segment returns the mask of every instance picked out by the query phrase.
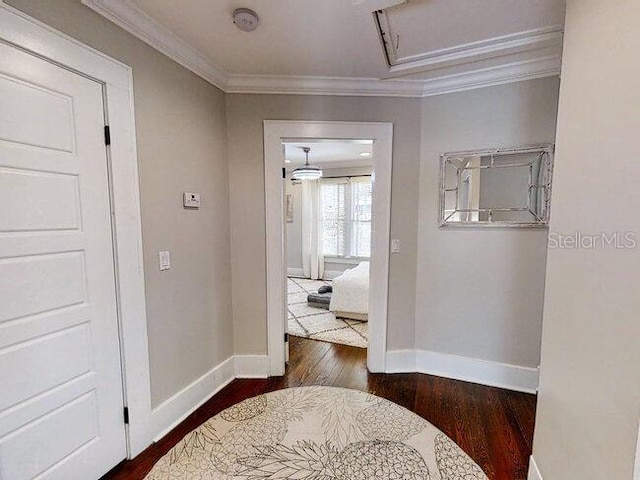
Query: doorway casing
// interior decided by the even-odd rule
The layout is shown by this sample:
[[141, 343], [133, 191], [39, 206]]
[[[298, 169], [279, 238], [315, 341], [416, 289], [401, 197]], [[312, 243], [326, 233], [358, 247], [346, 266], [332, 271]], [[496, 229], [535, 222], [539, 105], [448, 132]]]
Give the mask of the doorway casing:
[[286, 314], [285, 305], [285, 284], [286, 270], [284, 250], [284, 198], [282, 172], [284, 163], [282, 142], [287, 140], [312, 141], [321, 139], [342, 140], [373, 140], [373, 205], [371, 257], [370, 262], [369, 337], [367, 365], [370, 372], [385, 372], [387, 326], [391, 191], [393, 124], [380, 122], [286, 121], [264, 120], [265, 200], [266, 230], [267, 308], [267, 329], [269, 376], [283, 376], [285, 369], [285, 345], [284, 341]]

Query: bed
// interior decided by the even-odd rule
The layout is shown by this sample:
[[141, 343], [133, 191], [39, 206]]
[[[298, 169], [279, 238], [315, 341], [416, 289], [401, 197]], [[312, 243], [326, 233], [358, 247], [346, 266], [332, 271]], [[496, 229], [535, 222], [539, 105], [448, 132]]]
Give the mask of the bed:
[[332, 292], [329, 310], [333, 312], [337, 317], [346, 318], [364, 321], [368, 321], [369, 293], [369, 262], [362, 262], [352, 270], [351, 268], [332, 280]]

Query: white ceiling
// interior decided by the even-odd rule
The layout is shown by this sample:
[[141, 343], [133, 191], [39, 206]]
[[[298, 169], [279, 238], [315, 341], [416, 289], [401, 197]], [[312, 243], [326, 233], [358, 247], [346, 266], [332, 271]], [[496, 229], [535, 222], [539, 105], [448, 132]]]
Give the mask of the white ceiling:
[[[326, 89], [344, 89], [344, 94], [354, 93], [356, 80], [362, 95], [369, 89], [414, 96], [412, 91], [420, 92], [424, 81], [444, 80], [460, 83], [460, 76], [472, 74], [476, 84], [489, 82], [484, 77], [504, 77], [505, 81], [559, 73], [565, 0], [412, 0], [385, 10], [387, 23], [403, 67], [390, 69], [386, 61], [374, 18], [366, 5], [392, 3], [394, 0], [176, 0], [81, 0], [87, 5], [228, 91], [266, 91], [262, 93], [293, 93], [291, 84], [314, 93], [337, 93]], [[243, 32], [233, 25], [232, 12], [237, 7], [252, 8], [260, 17], [260, 24], [254, 32]]]
[[289, 169], [305, 164], [305, 154], [301, 147], [310, 147], [309, 158], [309, 163], [324, 168], [334, 168], [368, 166], [372, 165], [372, 157], [363, 157], [359, 155], [362, 152], [372, 153], [372, 141], [358, 141], [324, 140], [317, 142], [284, 142], [286, 167]]

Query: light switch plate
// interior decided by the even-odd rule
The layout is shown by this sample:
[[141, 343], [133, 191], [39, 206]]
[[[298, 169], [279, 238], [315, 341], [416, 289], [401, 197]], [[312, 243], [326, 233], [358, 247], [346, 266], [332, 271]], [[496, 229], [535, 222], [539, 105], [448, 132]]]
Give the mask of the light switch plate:
[[399, 253], [400, 251], [400, 240], [398, 239], [392, 239], [391, 242], [391, 253]]
[[171, 263], [170, 252], [168, 251], [160, 251], [159, 254], [159, 270], [161, 271], [170, 270], [171, 268]]
[[184, 208], [195, 209], [200, 208], [200, 194], [195, 192], [184, 192], [183, 197], [183, 204]]

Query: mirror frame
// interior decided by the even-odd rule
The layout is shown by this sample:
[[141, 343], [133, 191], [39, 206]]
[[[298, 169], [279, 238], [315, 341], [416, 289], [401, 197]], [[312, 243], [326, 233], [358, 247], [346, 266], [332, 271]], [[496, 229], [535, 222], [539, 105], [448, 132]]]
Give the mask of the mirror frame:
[[[554, 153], [554, 144], [537, 144], [511, 148], [503, 148], [442, 153], [440, 157], [439, 202], [439, 227], [453, 228], [462, 227], [490, 227], [547, 228], [549, 223]], [[467, 221], [449, 222], [445, 216], [445, 198], [446, 192], [457, 191], [459, 187], [446, 189], [446, 177], [445, 177], [447, 162], [455, 166], [451, 159], [463, 157], [482, 156], [489, 156], [493, 157], [529, 153], [542, 155], [542, 163], [541, 168], [544, 172], [545, 184], [537, 187], [543, 189], [542, 211], [540, 217], [531, 211], [540, 220], [532, 221], [515, 221], [493, 220], [489, 214], [489, 220], [477, 221]], [[487, 166], [481, 168], [500, 168], [511, 165], [516, 166], [526, 166], [526, 163], [516, 163], [512, 164], [502, 164], [498, 167]], [[472, 211], [483, 212], [497, 210], [494, 208], [485, 208]], [[501, 208], [500, 211], [517, 210], [513, 208]], [[535, 186], [530, 183], [529, 188]]]

